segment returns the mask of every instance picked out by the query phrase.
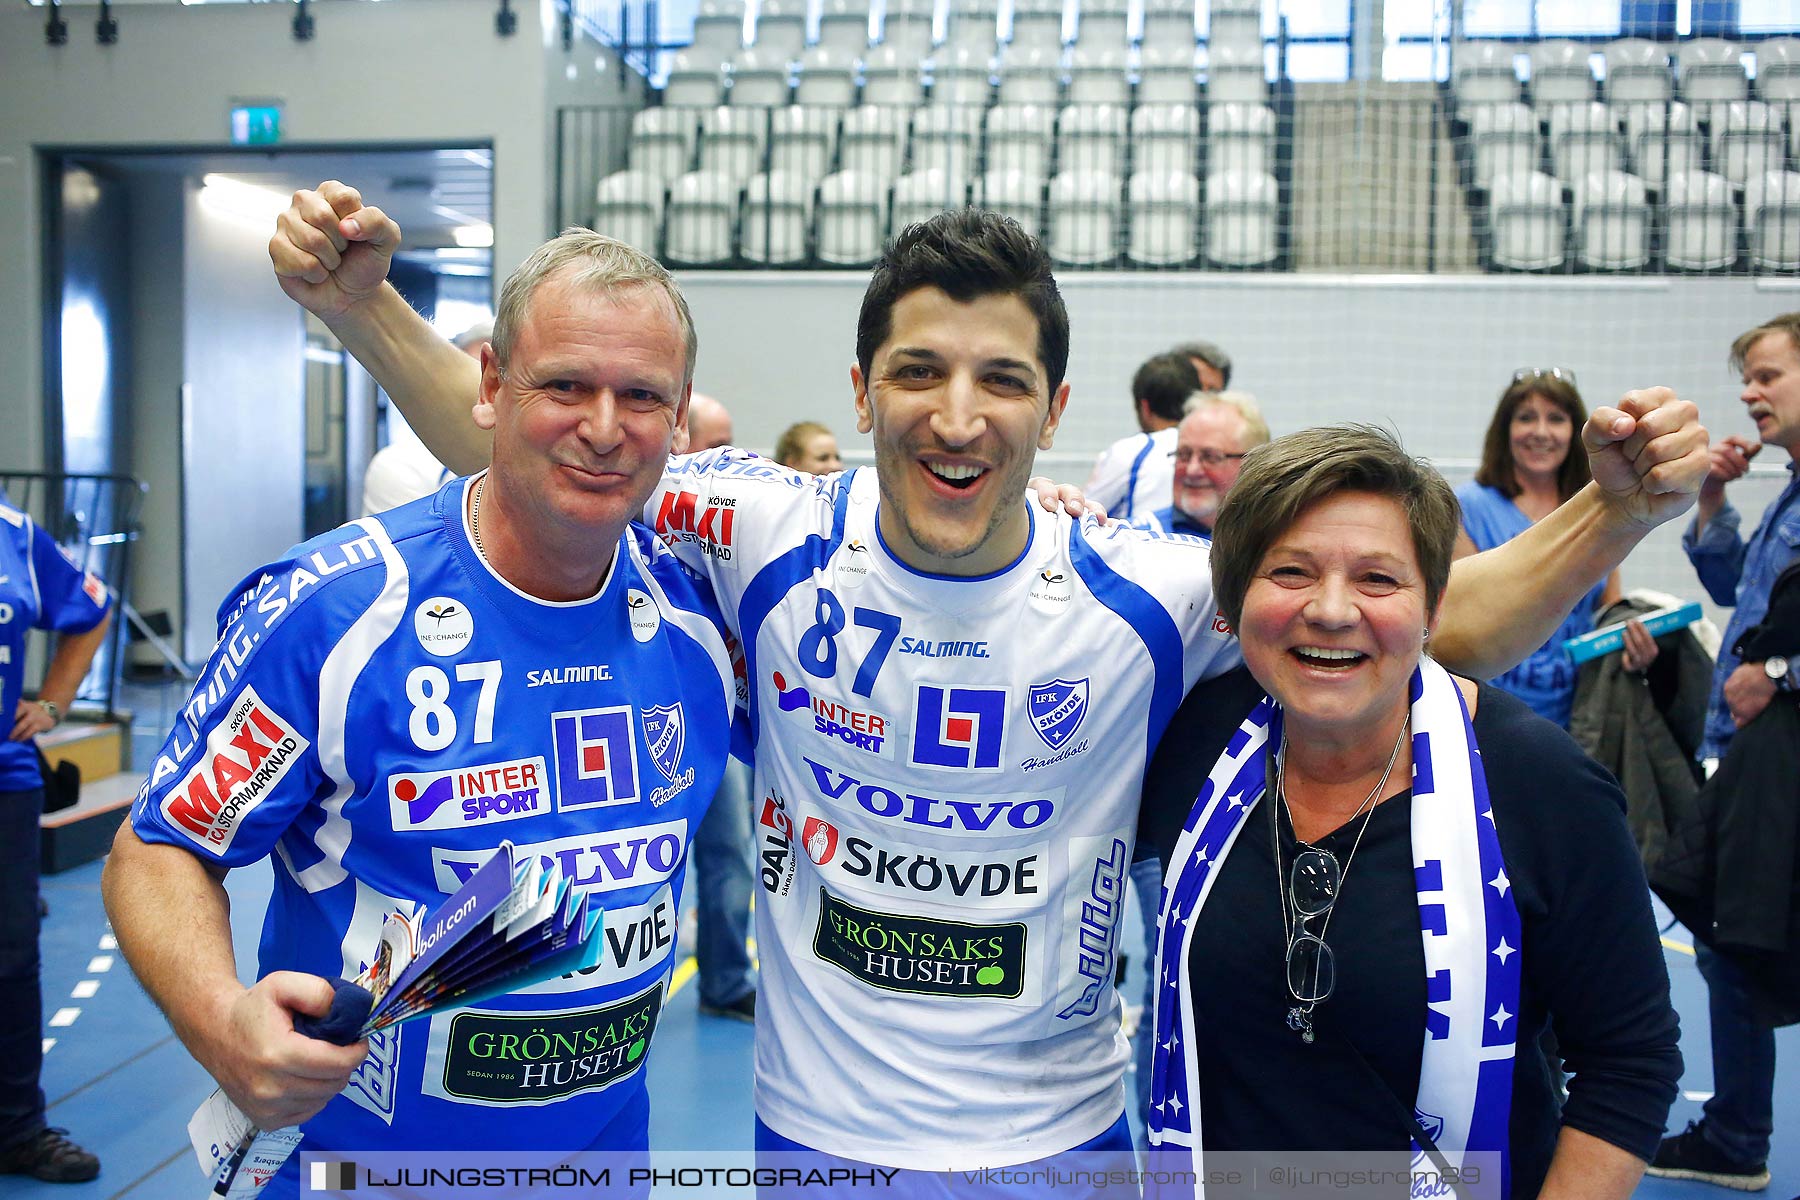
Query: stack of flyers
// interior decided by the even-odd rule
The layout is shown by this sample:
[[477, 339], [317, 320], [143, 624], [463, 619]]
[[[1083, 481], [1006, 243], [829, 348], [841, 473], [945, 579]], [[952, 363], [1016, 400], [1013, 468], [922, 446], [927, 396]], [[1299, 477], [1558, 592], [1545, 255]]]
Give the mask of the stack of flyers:
[[[532, 855], [516, 863], [512, 844], [504, 841], [455, 893], [431, 911], [388, 912], [374, 954], [351, 982], [373, 998], [366, 1017], [349, 1040], [359, 1039], [409, 1020], [463, 1006], [600, 965], [603, 911], [590, 907], [588, 894], [564, 877], [559, 863]], [[299, 1129], [259, 1130], [222, 1092], [216, 1091], [191, 1118], [188, 1131], [203, 1171], [210, 1176], [212, 1197], [256, 1196], [300, 1142]]]

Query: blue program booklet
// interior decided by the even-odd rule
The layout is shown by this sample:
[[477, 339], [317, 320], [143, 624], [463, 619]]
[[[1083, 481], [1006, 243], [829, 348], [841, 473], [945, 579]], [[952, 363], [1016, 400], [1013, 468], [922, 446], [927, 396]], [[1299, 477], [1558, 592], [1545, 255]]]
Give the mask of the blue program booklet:
[[[603, 911], [562, 875], [559, 864], [530, 855], [516, 862], [513, 844], [503, 841], [489, 860], [472, 873], [460, 889], [433, 909], [394, 910], [386, 916], [374, 951], [344, 993], [366, 992], [371, 1003], [354, 1037], [366, 1037], [406, 1020], [467, 1005], [598, 965], [603, 945]], [[299, 1129], [266, 1131], [256, 1128], [221, 1091], [215, 1091], [189, 1123], [190, 1138], [216, 1197], [253, 1198], [274, 1175], [300, 1141]]]
[[[1589, 633], [1563, 642], [1563, 647], [1575, 662], [1580, 663], [1623, 648], [1626, 623], [1622, 621], [1596, 629]], [[1657, 610], [1638, 617], [1652, 636], [1657, 637], [1686, 627], [1702, 617], [1701, 605], [1695, 601]]]

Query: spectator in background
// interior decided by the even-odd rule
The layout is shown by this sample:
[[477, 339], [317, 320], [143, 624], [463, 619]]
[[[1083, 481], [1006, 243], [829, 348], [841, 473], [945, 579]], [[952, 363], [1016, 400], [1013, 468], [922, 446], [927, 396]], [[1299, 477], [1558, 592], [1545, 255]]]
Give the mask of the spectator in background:
[[1171, 353], [1186, 357], [1194, 367], [1200, 379], [1203, 391], [1222, 392], [1230, 386], [1233, 368], [1231, 357], [1219, 345], [1203, 340], [1196, 340], [1174, 347]]
[[779, 438], [774, 449], [774, 457], [781, 465], [815, 475], [832, 473], [844, 469], [836, 438], [827, 427], [817, 422], [803, 421], [790, 426]]
[[[436, 459], [398, 415], [397, 410], [390, 410], [391, 429], [389, 444], [372, 457], [364, 473], [362, 516], [389, 510], [434, 493], [454, 475]], [[479, 363], [483, 347], [491, 341], [493, 329], [492, 321], [482, 321], [470, 327], [453, 339], [453, 344]]]
[[1151, 514], [1146, 523], [1159, 531], [1210, 537], [1218, 509], [1235, 480], [1246, 452], [1271, 440], [1269, 429], [1253, 397], [1243, 392], [1199, 393], [1188, 399], [1177, 432], [1171, 504]]
[[[47, 532], [0, 494], [0, 711], [15, 717], [8, 737], [0, 742], [0, 1174], [26, 1174], [47, 1182], [82, 1182], [98, 1176], [98, 1157], [66, 1139], [66, 1130], [46, 1126], [45, 1097], [40, 1085], [43, 1038], [39, 945], [39, 823], [44, 801], [43, 781], [32, 740], [60, 723], [106, 634], [111, 603], [101, 581], [73, 566]], [[23, 699], [27, 636], [34, 627], [61, 632], [35, 700]]]
[[690, 403], [686, 428], [688, 436], [686, 451], [695, 453], [729, 444], [733, 438], [733, 424], [731, 416], [725, 405], [709, 395], [695, 392]]
[[[1701, 758], [1713, 761], [1726, 755], [1737, 730], [1758, 718], [1778, 693], [1793, 693], [1799, 664], [1784, 656], [1741, 662], [1736, 648], [1747, 631], [1764, 621], [1777, 576], [1800, 558], [1800, 312], [1783, 314], [1739, 336], [1731, 347], [1731, 362], [1743, 380], [1742, 396], [1761, 442], [1730, 434], [1714, 445], [1695, 516], [1682, 544], [1713, 601], [1735, 608], [1717, 656]], [[1715, 1093], [1704, 1104], [1702, 1119], [1662, 1142], [1649, 1170], [1653, 1176], [1699, 1180], [1739, 1190], [1760, 1190], [1770, 1182], [1767, 1162], [1772, 1136], [1776, 1049], [1773, 1028], [1758, 1015], [1744, 970], [1698, 937], [1695, 948], [1698, 969], [1708, 985]], [[1748, 540], [1741, 537], [1741, 515], [1726, 497], [1726, 486], [1746, 474], [1751, 460], [1766, 445], [1786, 451], [1789, 479]]]
[[[1473, 481], [1456, 490], [1463, 518], [1454, 553], [1458, 559], [1505, 543], [1542, 518], [1589, 483], [1588, 455], [1571, 451], [1587, 414], [1570, 370], [1556, 367], [1519, 370], [1502, 394], [1486, 433], [1480, 466]], [[1566, 729], [1569, 724], [1576, 681], [1576, 666], [1561, 644], [1593, 630], [1595, 614], [1620, 599], [1621, 587], [1617, 569], [1583, 599], [1553, 636], [1521, 664], [1492, 682], [1521, 699], [1538, 714]], [[1656, 643], [1638, 621], [1628, 625], [1624, 659], [1627, 670], [1642, 671], [1657, 655]]]
[[1145, 516], [1164, 504], [1170, 493], [1176, 432], [1187, 399], [1202, 388], [1202, 380], [1187, 357], [1178, 353], [1164, 353], [1143, 362], [1134, 375], [1131, 386], [1134, 409], [1141, 433], [1117, 441], [1099, 455], [1084, 489], [1088, 502], [1104, 507], [1110, 515], [1127, 521]]
[[[694, 835], [692, 852], [696, 919], [695, 956], [699, 988], [699, 1008], [702, 1013], [754, 1022], [756, 982], [747, 944], [753, 879], [753, 856], [751, 831], [752, 773], [748, 764], [731, 757], [710, 808]], [[734, 423], [726, 406], [715, 398], [695, 391], [687, 408], [686, 451], [696, 453], [731, 443]]]

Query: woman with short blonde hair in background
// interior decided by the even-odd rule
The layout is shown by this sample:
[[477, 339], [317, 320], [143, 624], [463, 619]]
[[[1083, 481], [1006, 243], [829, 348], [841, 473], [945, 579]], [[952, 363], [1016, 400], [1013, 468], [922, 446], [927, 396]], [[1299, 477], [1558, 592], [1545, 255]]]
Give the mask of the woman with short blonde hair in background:
[[818, 422], [802, 421], [791, 426], [778, 438], [773, 457], [782, 465], [814, 475], [834, 473], [844, 468], [836, 439], [830, 429]]

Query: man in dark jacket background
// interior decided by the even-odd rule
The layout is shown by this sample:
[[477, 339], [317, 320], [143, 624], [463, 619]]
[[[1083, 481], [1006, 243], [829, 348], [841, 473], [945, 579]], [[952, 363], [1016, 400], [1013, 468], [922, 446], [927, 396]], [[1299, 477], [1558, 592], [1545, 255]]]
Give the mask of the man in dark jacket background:
[[[1711, 467], [1683, 545], [1713, 600], [1735, 608], [1717, 660], [1701, 758], [1714, 761], [1726, 755], [1738, 730], [1755, 722], [1781, 697], [1763, 725], [1782, 724], [1791, 716], [1800, 654], [1791, 659], [1760, 637], [1778, 576], [1800, 558], [1800, 360], [1800, 313], [1787, 313], [1742, 334], [1731, 347], [1731, 362], [1744, 380], [1741, 396], [1761, 441], [1731, 434], [1713, 446]], [[1768, 1184], [1767, 1158], [1773, 1129], [1775, 1039], [1768, 1013], [1759, 1010], [1742, 963], [1708, 945], [1715, 928], [1696, 930], [1696, 963], [1708, 984], [1715, 1094], [1705, 1103], [1703, 1119], [1662, 1143], [1649, 1169], [1650, 1175], [1701, 1180], [1741, 1190], [1758, 1190]], [[1742, 764], [1733, 760], [1710, 790], [1717, 803], [1716, 833], [1726, 831], [1737, 818], [1732, 811], [1760, 804], [1779, 809], [1757, 820], [1754, 832], [1762, 868], [1786, 853], [1790, 880], [1800, 789], [1793, 785], [1800, 762], [1787, 764], [1785, 787], [1754, 786], [1762, 771], [1741, 774]], [[1767, 445], [1787, 452], [1789, 479], [1748, 540], [1741, 538], [1741, 517], [1726, 498], [1726, 485], [1746, 474], [1751, 459]], [[1787, 913], [1786, 895], [1775, 911]], [[1714, 921], [1730, 914], [1715, 908]]]

